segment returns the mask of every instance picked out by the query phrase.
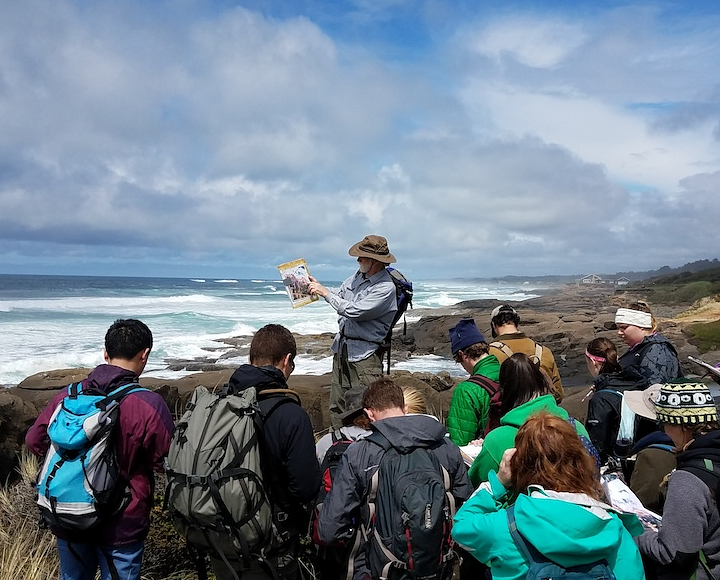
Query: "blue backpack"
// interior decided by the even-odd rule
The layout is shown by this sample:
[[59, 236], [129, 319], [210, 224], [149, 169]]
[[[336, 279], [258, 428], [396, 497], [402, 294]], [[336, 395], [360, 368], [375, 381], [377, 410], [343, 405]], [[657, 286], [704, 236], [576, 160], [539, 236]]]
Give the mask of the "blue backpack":
[[129, 384], [118, 388], [105, 395], [90, 394], [82, 391], [82, 383], [69, 385], [67, 395], [57, 406], [49, 421], [47, 433], [51, 443], [37, 481], [38, 503], [43, 519], [51, 526], [72, 531], [78, 531], [91, 529], [124, 508], [130, 500], [129, 489], [120, 474], [115, 443], [115, 427], [119, 418], [120, 401], [131, 392], [143, 389], [137, 384]]
[[[407, 279], [399, 270], [391, 267], [386, 267], [395, 286], [396, 292], [397, 311], [396, 311], [387, 334], [385, 338], [376, 351], [381, 360], [387, 354], [387, 374], [390, 374], [390, 355], [392, 336], [392, 330], [394, 326], [405, 313], [408, 307], [412, 308], [413, 290], [412, 282]], [[407, 329], [406, 321], [404, 327], [403, 334], [405, 334]]]
[[515, 504], [508, 507], [506, 511], [510, 533], [515, 544], [528, 566], [526, 580], [562, 579], [567, 580], [617, 580], [606, 559], [600, 560], [594, 563], [565, 568], [548, 559], [543, 555], [523, 537], [517, 528], [514, 513]]

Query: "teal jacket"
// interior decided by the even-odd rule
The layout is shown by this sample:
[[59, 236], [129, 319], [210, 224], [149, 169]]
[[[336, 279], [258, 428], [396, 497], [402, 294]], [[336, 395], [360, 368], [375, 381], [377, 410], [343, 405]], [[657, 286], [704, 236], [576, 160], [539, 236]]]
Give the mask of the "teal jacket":
[[[514, 446], [515, 437], [519, 429], [530, 416], [541, 411], [546, 411], [568, 421], [569, 416], [566, 410], [558, 406], [553, 396], [549, 394], [538, 397], [515, 408], [506, 413], [500, 420], [500, 426], [492, 430], [485, 438], [480, 452], [470, 468], [469, 473], [470, 480], [476, 488], [483, 482], [488, 480], [488, 476], [491, 470], [497, 471], [504, 452]], [[575, 427], [578, 434], [588, 436], [586, 429], [580, 422], [576, 420]]]
[[[460, 446], [466, 445], [475, 438], [478, 431], [484, 429], [488, 419], [490, 403], [490, 398], [484, 388], [468, 381], [463, 381], [454, 388], [446, 422], [451, 441]], [[473, 374], [478, 374], [497, 382], [499, 377], [500, 363], [495, 355], [488, 355], [477, 362], [473, 369]]]
[[[530, 486], [530, 495], [520, 494], [515, 503], [515, 518], [518, 530], [541, 554], [564, 567], [586, 564], [605, 559], [618, 580], [641, 580], [645, 578], [641, 557], [632, 537], [642, 533], [642, 526], [634, 514], [619, 514], [609, 506], [582, 494], [549, 491], [537, 486]], [[490, 475], [490, 481], [483, 484], [470, 499], [466, 501], [456, 514], [452, 531], [453, 538], [479, 561], [490, 566], [493, 580], [523, 580], [529, 569], [513, 540], [509, 530], [506, 511], [503, 506], [508, 494], [493, 471]]]

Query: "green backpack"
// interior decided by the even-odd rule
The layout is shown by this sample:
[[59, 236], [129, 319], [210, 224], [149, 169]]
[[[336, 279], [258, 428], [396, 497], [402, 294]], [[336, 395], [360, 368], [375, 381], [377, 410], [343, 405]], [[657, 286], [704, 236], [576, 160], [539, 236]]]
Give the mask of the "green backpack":
[[214, 393], [201, 386], [196, 388], [174, 433], [166, 463], [167, 482], [165, 504], [176, 528], [187, 540], [190, 545], [223, 558], [241, 559], [248, 567], [251, 558], [262, 557], [262, 548], [270, 544], [272, 529], [272, 507], [264, 488], [259, 443], [262, 427], [262, 419], [254, 387], [237, 394]]

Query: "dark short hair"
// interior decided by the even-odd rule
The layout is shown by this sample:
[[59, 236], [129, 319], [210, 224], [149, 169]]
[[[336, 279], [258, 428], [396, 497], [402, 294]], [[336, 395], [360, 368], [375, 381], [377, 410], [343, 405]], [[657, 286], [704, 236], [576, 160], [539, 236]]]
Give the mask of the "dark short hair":
[[105, 336], [105, 348], [107, 355], [110, 359], [119, 359], [130, 360], [134, 358], [137, 354], [146, 349], [152, 349], [153, 343], [153, 338], [150, 330], [142, 321], [135, 319], [117, 319], [109, 328]]
[[491, 320], [491, 325], [500, 326], [510, 323], [517, 327], [520, 323], [520, 316], [515, 310], [515, 309], [508, 305], [504, 305], [500, 307], [499, 311]]
[[276, 365], [280, 364], [285, 356], [290, 354], [293, 361], [296, 356], [297, 352], [296, 342], [292, 334], [288, 329], [281, 325], [275, 324], [268, 324], [257, 331], [254, 336], [250, 345], [249, 358], [250, 364], [257, 366]]
[[452, 356], [454, 360], [459, 363], [461, 359], [461, 354], [465, 354], [467, 356], [471, 359], [478, 359], [489, 352], [489, 347], [488, 343], [484, 342], [479, 342], [459, 350]]
[[372, 382], [363, 395], [362, 403], [364, 408], [376, 411], [382, 411], [393, 408], [397, 408], [404, 409], [405, 404], [403, 390], [392, 380], [388, 378], [382, 378]]
[[515, 353], [502, 363], [499, 374], [499, 383], [502, 390], [502, 400], [501, 411], [502, 415], [522, 404], [542, 395], [552, 392], [552, 384], [548, 376], [541, 368], [539, 362], [522, 353]]

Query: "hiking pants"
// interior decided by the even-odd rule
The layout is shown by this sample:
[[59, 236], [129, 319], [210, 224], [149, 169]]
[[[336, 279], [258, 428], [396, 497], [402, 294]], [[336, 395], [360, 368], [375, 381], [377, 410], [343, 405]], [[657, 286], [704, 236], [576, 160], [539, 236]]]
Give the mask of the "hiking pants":
[[345, 393], [352, 388], [367, 387], [376, 380], [382, 378], [382, 362], [379, 356], [374, 353], [362, 360], [355, 362], [348, 362], [347, 345], [343, 342], [340, 349], [333, 357], [333, 362], [329, 404], [331, 423], [334, 429], [339, 429], [342, 425], [339, 415], [345, 412]]
[[71, 542], [58, 538], [57, 544], [60, 561], [60, 580], [94, 580], [97, 568], [100, 567], [102, 580], [139, 580], [141, 568], [144, 542], [142, 541], [116, 547], [75, 542]]

